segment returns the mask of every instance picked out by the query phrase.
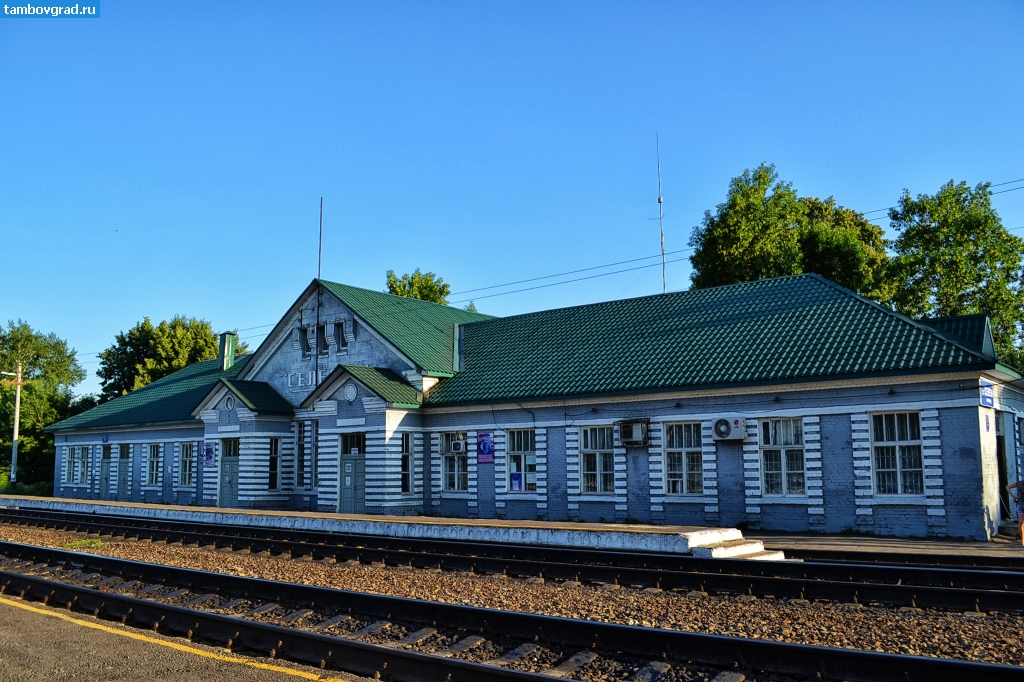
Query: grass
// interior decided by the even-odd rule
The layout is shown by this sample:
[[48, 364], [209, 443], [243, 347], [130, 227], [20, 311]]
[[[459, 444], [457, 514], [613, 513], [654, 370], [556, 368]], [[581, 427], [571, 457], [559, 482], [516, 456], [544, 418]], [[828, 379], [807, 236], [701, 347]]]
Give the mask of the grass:
[[104, 547], [106, 543], [99, 539], [94, 538], [92, 539], [87, 539], [68, 542], [62, 545], [62, 549], [100, 549]]

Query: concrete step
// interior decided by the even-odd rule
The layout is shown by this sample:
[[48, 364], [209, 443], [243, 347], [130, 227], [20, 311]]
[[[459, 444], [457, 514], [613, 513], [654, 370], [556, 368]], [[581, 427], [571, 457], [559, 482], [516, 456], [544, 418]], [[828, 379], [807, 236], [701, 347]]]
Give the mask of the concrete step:
[[764, 550], [755, 554], [745, 555], [736, 558], [741, 558], [747, 560], [774, 561], [786, 561], [784, 552], [780, 550]]
[[740, 530], [733, 528], [711, 528], [681, 533], [679, 535], [685, 539], [691, 552], [696, 547], [703, 547], [721, 544], [722, 543], [737, 540], [742, 540], [743, 536]]
[[735, 539], [706, 546], [695, 547], [691, 550], [691, 554], [696, 557], [709, 558], [740, 558], [765, 552], [762, 541], [755, 540]]

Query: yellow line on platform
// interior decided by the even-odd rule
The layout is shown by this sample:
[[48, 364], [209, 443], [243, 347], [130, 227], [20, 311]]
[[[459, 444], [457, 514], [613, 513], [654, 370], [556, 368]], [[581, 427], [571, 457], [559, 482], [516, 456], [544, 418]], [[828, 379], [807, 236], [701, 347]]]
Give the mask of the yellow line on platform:
[[175, 642], [160, 639], [137, 633], [79, 619], [72, 616], [36, 607], [4, 597], [0, 597], [0, 603], [24, 610], [56, 618], [85, 627], [117, 635], [166, 647], [172, 649], [223, 662], [244, 665], [250, 667], [284, 674], [309, 680], [336, 680], [340, 682], [340, 678], [322, 676], [318, 674], [260, 662], [236, 656], [210, 652]]

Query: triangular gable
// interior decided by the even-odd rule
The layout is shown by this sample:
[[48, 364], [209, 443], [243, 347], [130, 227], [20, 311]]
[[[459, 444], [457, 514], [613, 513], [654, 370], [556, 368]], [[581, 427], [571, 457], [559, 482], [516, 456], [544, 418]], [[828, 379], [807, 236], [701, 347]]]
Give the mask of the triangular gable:
[[258, 415], [291, 416], [294, 412], [293, 407], [268, 384], [264, 382], [255, 382], [235, 380], [227, 380], [222, 378], [210, 390], [192, 412], [193, 416], [198, 416], [205, 410], [212, 409], [225, 395], [231, 393], [245, 408]]
[[423, 394], [390, 369], [348, 365], [339, 365], [322, 381], [320, 387], [313, 391], [299, 407], [303, 409], [312, 409], [315, 403], [334, 393], [350, 379], [355, 381], [386, 402], [389, 406], [410, 409], [417, 409], [422, 405]]
[[990, 356], [995, 357], [994, 341], [992, 336], [990, 318], [984, 314], [966, 315], [918, 320], [937, 330], [951, 340], [968, 346], [971, 350]]

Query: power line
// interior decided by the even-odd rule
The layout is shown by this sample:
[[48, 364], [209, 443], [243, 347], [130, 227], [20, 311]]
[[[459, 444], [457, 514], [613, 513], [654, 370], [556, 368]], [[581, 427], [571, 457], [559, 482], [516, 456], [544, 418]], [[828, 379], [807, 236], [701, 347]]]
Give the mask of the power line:
[[[451, 302], [451, 304], [455, 304], [467, 302], [471, 300], [477, 300], [544, 288], [601, 277], [633, 271], [653, 267], [650, 265], [641, 265], [634, 267], [583, 277], [530, 287], [478, 297]], [[668, 264], [685, 261], [685, 258], [681, 258], [667, 261]]]
[[[863, 212], [856, 214], [863, 217], [867, 215], [897, 208], [896, 206], [887, 207]], [[989, 185], [991, 187], [997, 187], [1020, 182], [1024, 182], [1024, 178], [1021, 179], [1003, 182]], [[1024, 186], [1005, 190], [1001, 190], [997, 192], [990, 192], [991, 195], [1000, 194], [1002, 193], [1024, 189]]]
[[[661, 257], [661, 253], [648, 256], [632, 259], [565, 272], [545, 276], [526, 279], [495, 285], [457, 292], [450, 295], [454, 296], [461, 296], [470, 293], [520, 284], [547, 279], [594, 270]], [[691, 249], [683, 249], [675, 251], [667, 252], [665, 255], [673, 255], [693, 250]]]

